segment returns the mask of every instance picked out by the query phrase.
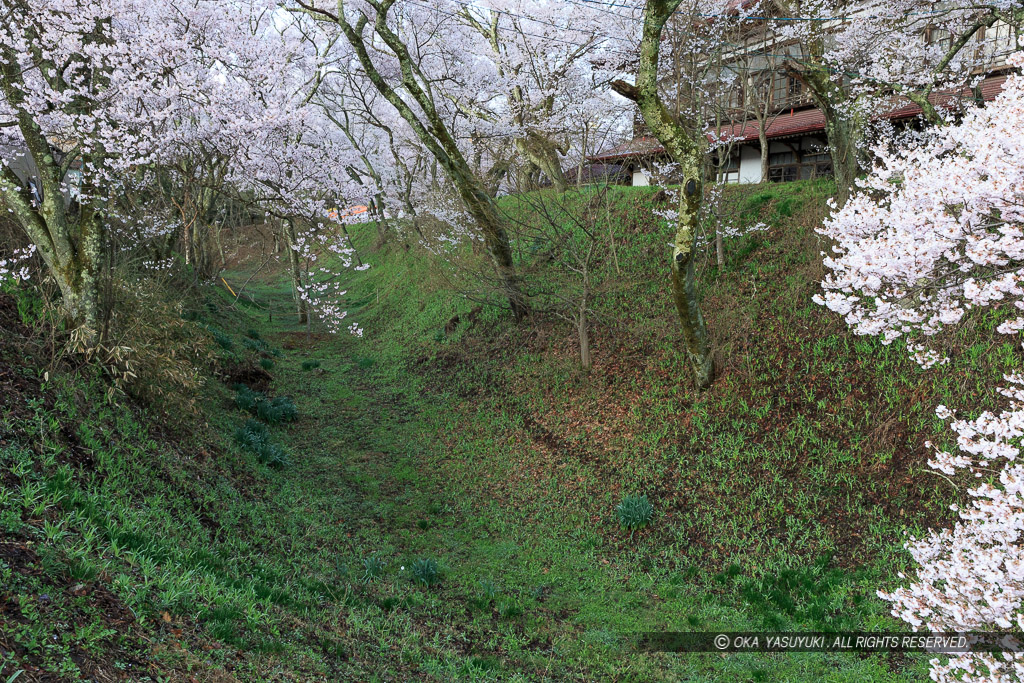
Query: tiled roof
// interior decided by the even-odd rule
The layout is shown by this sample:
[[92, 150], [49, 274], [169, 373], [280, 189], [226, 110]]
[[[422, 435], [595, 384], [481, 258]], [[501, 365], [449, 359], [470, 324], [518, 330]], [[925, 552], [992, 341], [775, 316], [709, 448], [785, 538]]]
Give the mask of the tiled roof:
[[598, 155], [587, 157], [590, 161], [595, 162], [642, 157], [664, 153], [664, 149], [656, 138], [652, 136], [641, 136], [620, 144]]
[[575, 166], [567, 170], [565, 173], [566, 180], [571, 184], [578, 182], [577, 175], [581, 175], [581, 179], [579, 182], [586, 183], [605, 181], [613, 181], [626, 176], [625, 171], [620, 163], [607, 164], [595, 163], [582, 166], [582, 175], [579, 166]]
[[[769, 140], [800, 134], [822, 131], [825, 127], [825, 118], [822, 112], [816, 108], [779, 114], [769, 122], [766, 133]], [[654, 137], [642, 136], [621, 144], [587, 159], [602, 162], [660, 155], [665, 153], [665, 149]], [[985, 101], [991, 101], [1002, 89], [1007, 76], [998, 76], [984, 79], [979, 87]], [[901, 105], [884, 114], [884, 118], [895, 119], [903, 119], [915, 117], [922, 113], [920, 106], [904, 100]], [[753, 141], [758, 139], [759, 124], [755, 121], [742, 124], [736, 124], [730, 134], [744, 141]], [[973, 97], [973, 92], [966, 90], [958, 94], [950, 93], [934, 93], [929, 99], [933, 104], [938, 105], [948, 102], [955, 97], [959, 99]]]

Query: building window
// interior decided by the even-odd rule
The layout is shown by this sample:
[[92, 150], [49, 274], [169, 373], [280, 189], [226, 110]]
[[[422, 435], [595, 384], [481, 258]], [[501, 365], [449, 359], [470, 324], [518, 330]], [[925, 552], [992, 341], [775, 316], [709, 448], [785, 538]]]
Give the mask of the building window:
[[999, 20], [991, 27], [980, 29], [976, 37], [980, 44], [979, 57], [983, 65], [989, 68], [1005, 64], [1005, 57], [1012, 52], [1015, 41], [1011, 26]]
[[718, 182], [723, 183], [731, 184], [739, 183], [740, 173], [740, 160], [738, 154], [733, 154], [726, 160], [722, 166], [716, 166]]
[[774, 106], [780, 108], [798, 106], [805, 104], [808, 100], [801, 81], [797, 78], [785, 73], [777, 73], [773, 81], [772, 102]]
[[944, 54], [952, 47], [952, 36], [949, 30], [936, 27], [929, 27], [926, 31], [926, 44], [931, 45], [938, 45]]
[[792, 151], [770, 154], [769, 159], [768, 182], [788, 182], [830, 176], [833, 172], [831, 160], [827, 152], [817, 148], [811, 148], [802, 153]]

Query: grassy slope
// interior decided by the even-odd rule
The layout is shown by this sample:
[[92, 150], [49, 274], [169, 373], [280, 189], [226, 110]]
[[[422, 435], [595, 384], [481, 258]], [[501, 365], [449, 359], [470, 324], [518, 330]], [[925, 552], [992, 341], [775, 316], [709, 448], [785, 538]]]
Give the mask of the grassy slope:
[[[926, 471], [923, 441], [941, 434], [934, 404], [960, 405], [1020, 359], [992, 336], [992, 320], [972, 320], [961, 330], [951, 371], [927, 374], [912, 367], [901, 350], [849, 335], [842, 325], [809, 301], [821, 272], [810, 224], [821, 211], [823, 186], [792, 184], [738, 198], [745, 219], [764, 217], [774, 226], [768, 235], [728, 243], [729, 267], [705, 272], [706, 304], [722, 377], [700, 396], [688, 388], [663, 274], [665, 232], [653, 224], [649, 190], [617, 188], [601, 207], [617, 243], [618, 272], [609, 257], [600, 260], [593, 370], [578, 369], [571, 327], [544, 314], [517, 328], [501, 313], [452, 296], [439, 286], [453, 277], [416, 252], [397, 247], [368, 256], [373, 268], [352, 278], [349, 309], [368, 332], [363, 339], [302, 334], [283, 317], [289, 294], [279, 279], [254, 279], [250, 289], [258, 303], [231, 317], [216, 294], [206, 315], [235, 336], [252, 325], [285, 354], [273, 367], [270, 393], [294, 397], [300, 421], [270, 430], [293, 456], [290, 468], [269, 470], [233, 444], [230, 436], [246, 416], [232, 408], [227, 387], [210, 385], [210, 428], [171, 438], [139, 415], [102, 405], [98, 383], [63, 376], [40, 387], [32, 371], [6, 379], [22, 401], [4, 406], [0, 540], [0, 624], [3, 676], [24, 667], [28, 680], [76, 670], [103, 680], [117, 677], [267, 680], [609, 680], [920, 681], [925, 658], [854, 655], [642, 655], [629, 652], [623, 633], [646, 630], [898, 629], [873, 593], [907, 563], [898, 549], [903, 530], [948, 523], [953, 487]], [[617, 527], [612, 510], [626, 493], [648, 494], [656, 509], [652, 525], [631, 535]], [[419, 557], [437, 561], [444, 572], [440, 586], [416, 586], [409, 570]], [[504, 208], [529, 222], [533, 211], [506, 199]], [[535, 284], [556, 276], [539, 265], [528, 269]]]

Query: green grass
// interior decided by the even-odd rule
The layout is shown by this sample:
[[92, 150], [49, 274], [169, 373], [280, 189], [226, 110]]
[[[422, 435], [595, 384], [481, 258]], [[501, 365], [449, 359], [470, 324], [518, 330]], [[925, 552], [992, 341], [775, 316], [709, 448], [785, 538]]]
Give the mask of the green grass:
[[[82, 375], [58, 375], [4, 414], [0, 426], [16, 436], [0, 443], [0, 534], [18, 554], [0, 554], [0, 649], [9, 653], [0, 674], [41, 669], [71, 678], [123, 671], [138, 681], [184, 673], [206, 680], [222, 669], [239, 680], [692, 681], [917, 681], [926, 677], [927, 657], [868, 654], [638, 654], [630, 646], [634, 633], [662, 630], [899, 630], [875, 592], [909, 567], [902, 534], [949, 522], [956, 489], [927, 471], [923, 440], [943, 437], [932, 407], [985, 393], [1020, 357], [993, 339], [996, 318], [974, 318], [949, 341], [955, 357], [947, 372], [918, 371], [900, 348], [853, 336], [812, 302], [820, 247], [808, 225], [828, 190], [822, 183], [736, 190], [733, 202], [746, 221], [767, 220], [773, 231], [728, 243], [726, 267], [704, 266], [701, 278], [720, 376], [711, 390], [698, 395], [690, 387], [663, 275], [666, 235], [649, 213], [654, 190], [614, 188], [598, 208], [603, 254], [594, 261], [594, 368], [583, 372], [576, 359], [574, 328], [547, 309], [556, 302], [539, 294], [533, 319], [516, 327], [501, 310], [450, 295], [449, 286], [471, 280], [398, 245], [364, 256], [373, 267], [349, 277], [347, 305], [367, 333], [360, 339], [305, 330], [290, 313], [291, 294], [280, 276], [254, 278], [236, 313], [226, 313], [227, 293], [213, 290], [195, 324], [216, 319], [215, 337], [227, 361], [281, 346], [265, 396], [293, 397], [296, 419], [251, 427], [288, 453], [288, 467], [266, 467], [257, 450], [236, 444], [234, 434], [262, 397], [210, 381], [205, 410], [208, 426], [170, 435], [145, 414], [103, 403], [103, 385]], [[519, 252], [528, 283], [575, 287], [564, 269], [524, 247]], [[649, 523], [624, 525], [615, 509], [629, 496], [645, 496], [653, 508]], [[501, 207], [532, 221], [520, 198], [505, 198]], [[560, 200], [579, 213], [588, 196]]]

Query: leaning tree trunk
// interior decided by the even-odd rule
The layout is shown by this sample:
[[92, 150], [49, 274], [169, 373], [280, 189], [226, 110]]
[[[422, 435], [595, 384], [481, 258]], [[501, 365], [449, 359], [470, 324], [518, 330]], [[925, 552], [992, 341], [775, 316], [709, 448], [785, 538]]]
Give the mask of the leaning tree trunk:
[[318, 19], [336, 24], [343, 32], [372, 84], [412, 128], [417, 137], [431, 153], [437, 164], [441, 165], [458, 192], [467, 210], [479, 226], [503, 292], [517, 321], [523, 319], [529, 311], [520, 280], [515, 270], [509, 238], [494, 201], [479, 178], [475, 175], [464, 157], [442, 114], [436, 109], [431, 95], [425, 90], [417, 76], [417, 65], [408, 48], [388, 24], [387, 14], [396, 0], [380, 0], [375, 3], [376, 15], [373, 21], [373, 31], [393, 52], [399, 65], [405, 90], [419, 106], [420, 114], [390, 85], [377, 68], [364, 41], [363, 31], [369, 20], [365, 14], [352, 26], [342, 11], [335, 15], [325, 10], [317, 13]]
[[[497, 273], [498, 279], [516, 320], [522, 320], [529, 312], [522, 290], [520, 279], [516, 272], [509, 238], [494, 201], [474, 174], [454, 180], [466, 208], [482, 229], [485, 247]], [[454, 169], [449, 169], [449, 173], [455, 176], [459, 173]]]

